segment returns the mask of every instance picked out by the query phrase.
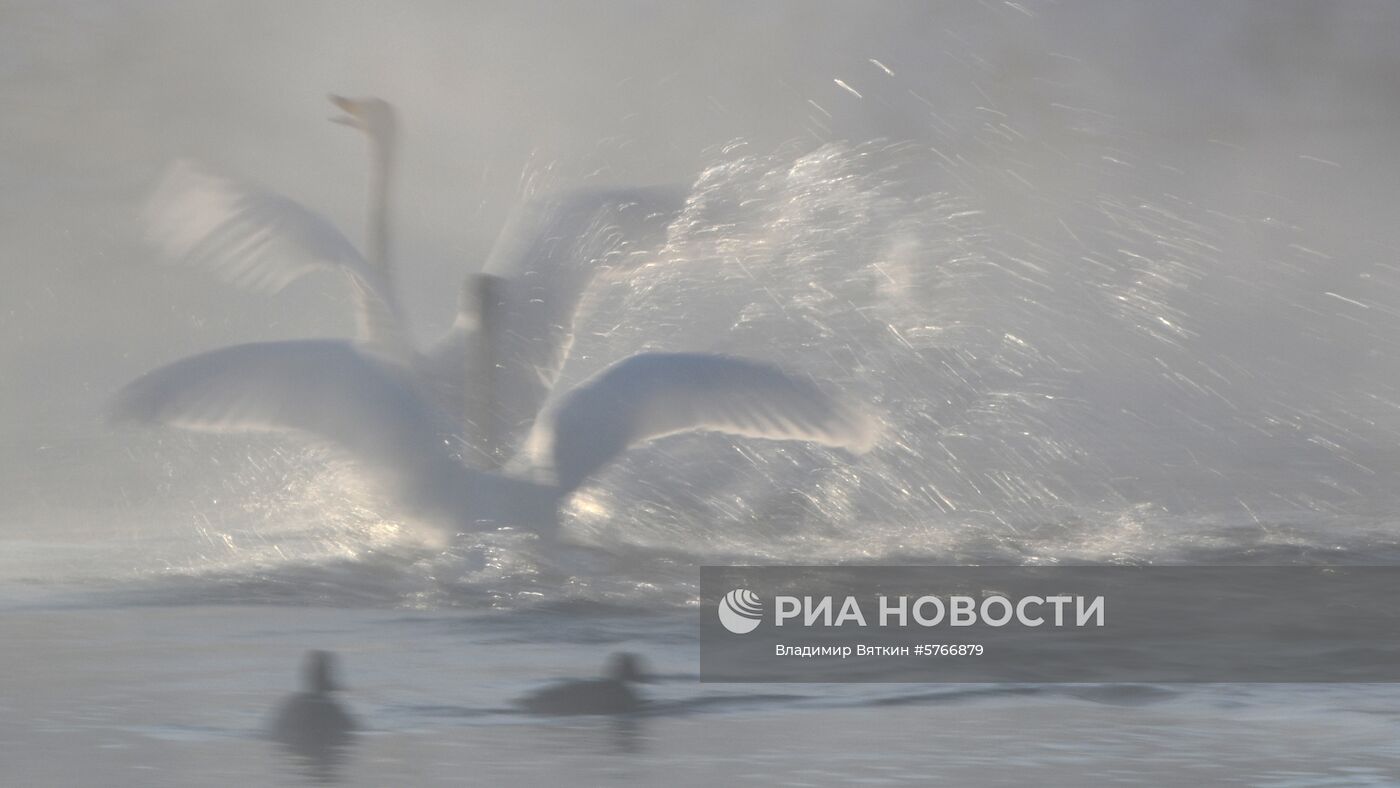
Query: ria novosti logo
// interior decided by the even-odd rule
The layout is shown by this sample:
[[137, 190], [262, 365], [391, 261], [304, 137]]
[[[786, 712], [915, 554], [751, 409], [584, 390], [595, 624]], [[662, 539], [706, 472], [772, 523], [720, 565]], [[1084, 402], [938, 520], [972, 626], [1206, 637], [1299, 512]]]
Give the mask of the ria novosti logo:
[[721, 623], [729, 632], [736, 634], [746, 634], [757, 628], [761, 622], [763, 609], [762, 601], [757, 594], [747, 589], [739, 588], [728, 592], [718, 603], [718, 616]]
[[[989, 593], [984, 596], [950, 595], [945, 598], [935, 595], [875, 595], [876, 611], [872, 611], [855, 596], [774, 596], [774, 626], [839, 628], [847, 626], [905, 628], [912, 625], [924, 628], [981, 626], [999, 628], [1013, 623], [1023, 627], [1105, 627], [1105, 598], [1063, 594], [1043, 596], [1029, 595], [1013, 599], [999, 593]], [[732, 634], [746, 634], [755, 631], [762, 621], [764, 606], [760, 595], [746, 588], [736, 588], [723, 596], [717, 606], [720, 623]]]

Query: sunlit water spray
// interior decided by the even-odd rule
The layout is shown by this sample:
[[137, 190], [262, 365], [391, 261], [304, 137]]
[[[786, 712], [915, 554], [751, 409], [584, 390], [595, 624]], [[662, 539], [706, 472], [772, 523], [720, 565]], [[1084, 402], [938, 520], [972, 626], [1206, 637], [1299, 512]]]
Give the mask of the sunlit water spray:
[[961, 188], [969, 180], [931, 177], [925, 149], [909, 144], [824, 145], [803, 154], [739, 155], [707, 169], [671, 235], [667, 259], [601, 297], [618, 320], [584, 325], [569, 374], [582, 374], [637, 346], [723, 350], [787, 363], [868, 399], [883, 414], [886, 435], [874, 453], [852, 464], [823, 449], [789, 445], [736, 446], [721, 440], [667, 440], [629, 456], [575, 510], [577, 525], [611, 540], [741, 554], [776, 561], [1073, 561], [1294, 560], [1333, 553], [1375, 538], [1372, 470], [1355, 459], [1386, 448], [1358, 430], [1357, 414], [1336, 411], [1336, 396], [1310, 358], [1261, 358], [1220, 338], [1232, 330], [1298, 333], [1279, 316], [1308, 296], [1308, 277], [1287, 267], [1269, 282], [1241, 281], [1225, 250], [1231, 236], [1274, 233], [1269, 221], [1241, 232], [1240, 220], [1175, 197], [1038, 195], [1060, 215], [1043, 238], [997, 221], [996, 190]]
[[[983, 562], [1343, 560], [1393, 551], [1387, 527], [1400, 434], [1400, 398], [1383, 357], [1400, 270], [1302, 225], [1306, 207], [1269, 192], [1240, 196], [1183, 165], [1188, 146], [1166, 143], [1102, 111], [1052, 101], [1034, 113], [995, 91], [974, 107], [939, 107], [920, 139], [846, 143], [803, 140], [769, 152], [739, 140], [713, 150], [657, 260], [625, 279], [600, 278], [577, 319], [575, 344], [556, 391], [564, 391], [621, 358], [643, 350], [722, 352], [771, 361], [869, 405], [884, 425], [876, 450], [861, 458], [805, 444], [738, 441], [707, 434], [669, 437], [633, 451], [566, 502], [563, 550], [517, 534], [449, 536], [424, 531], [332, 456], [270, 439], [124, 436], [123, 462], [153, 465], [133, 486], [95, 485], [127, 503], [116, 516], [151, 537], [122, 570], [160, 575], [281, 578], [342, 583], [372, 574], [382, 601], [425, 605], [570, 597], [654, 602], [656, 587], [686, 601], [695, 565], [706, 562]], [[928, 104], [900, 71], [873, 65], [851, 101]], [[1216, 161], [1264, 155], [1233, 148]], [[819, 113], [834, 123], [843, 110], [834, 104]]]
[[[704, 434], [666, 438], [631, 452], [566, 504], [565, 547], [510, 533], [447, 538], [405, 521], [352, 470], [327, 455], [231, 438], [207, 460], [215, 485], [173, 506], [197, 547], [181, 561], [158, 563], [152, 571], [221, 577], [220, 585], [240, 586], [245, 572], [273, 585], [329, 584], [331, 589], [375, 578], [369, 595], [390, 603], [506, 605], [572, 599], [628, 605], [687, 600], [696, 564], [708, 562], [1023, 562], [1347, 559], [1351, 547], [1374, 542], [1382, 526], [1358, 492], [1376, 473], [1355, 458], [1378, 451], [1326, 387], [1304, 362], [1252, 357], [1214, 337], [1244, 322], [1273, 320], [1300, 292], [1283, 277], [1255, 288], [1252, 302], [1228, 298], [1238, 276], [1223, 257], [1235, 220], [1172, 196], [1067, 200], [1043, 237], [996, 220], [995, 190], [970, 189], [930, 168], [926, 150], [910, 143], [871, 142], [756, 155], [732, 145], [700, 176], [657, 261], [625, 280], [602, 279], [578, 317], [576, 340], [559, 391], [638, 350], [708, 350], [774, 361], [868, 404], [884, 423], [877, 449], [861, 458], [805, 444], [745, 442]], [[169, 456], [161, 459], [172, 491], [192, 482]]]

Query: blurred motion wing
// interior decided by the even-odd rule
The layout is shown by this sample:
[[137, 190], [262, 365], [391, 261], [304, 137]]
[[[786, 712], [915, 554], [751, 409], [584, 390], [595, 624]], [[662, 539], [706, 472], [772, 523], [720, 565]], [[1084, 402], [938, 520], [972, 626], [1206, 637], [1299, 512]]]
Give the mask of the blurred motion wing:
[[651, 259], [664, 243], [667, 229], [684, 205], [685, 190], [676, 186], [629, 189], [578, 191], [529, 201], [516, 210], [489, 256], [482, 273], [492, 277], [491, 302], [480, 305], [479, 320], [490, 320], [492, 379], [490, 401], [480, 407], [495, 414], [494, 432], [508, 446], [530, 427], [556, 379], [572, 341], [575, 313], [588, 286], [599, 272], [630, 270]]
[[171, 259], [206, 269], [231, 284], [256, 292], [276, 293], [299, 277], [321, 270], [341, 271], [349, 277], [357, 306], [359, 338], [376, 346], [397, 350], [406, 347], [401, 319], [382, 270], [373, 267], [327, 219], [288, 198], [210, 172], [194, 162], [183, 160], [173, 163], [145, 205], [144, 216], [147, 238]]
[[369, 466], [403, 479], [426, 472], [425, 464], [442, 455], [443, 428], [432, 409], [425, 406], [407, 375], [396, 365], [356, 349], [350, 342], [337, 340], [298, 340], [233, 346], [189, 357], [143, 375], [118, 393], [111, 415], [118, 421], [168, 425], [208, 432], [263, 431], [293, 431], [306, 434], [346, 451]]
[[877, 433], [875, 420], [844, 402], [825, 393], [809, 381], [793, 377], [770, 364], [710, 354], [682, 353], [649, 353], [632, 356], [612, 366], [569, 393], [550, 419], [542, 419], [530, 447], [539, 455], [552, 455], [556, 478], [563, 489], [570, 490], [628, 448], [651, 439], [680, 432], [706, 430], [753, 438], [809, 441], [862, 453], [872, 447]]

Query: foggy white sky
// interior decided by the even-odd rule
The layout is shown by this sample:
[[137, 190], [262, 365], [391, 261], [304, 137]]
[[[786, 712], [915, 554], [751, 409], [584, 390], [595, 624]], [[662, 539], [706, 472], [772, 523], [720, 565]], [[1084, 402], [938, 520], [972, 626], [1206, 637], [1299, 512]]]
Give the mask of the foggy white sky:
[[[1160, 196], [1098, 172], [1083, 152], [1111, 136], [1131, 160], [1156, 167], [1146, 181], [1216, 211], [1255, 217], [1274, 213], [1332, 261], [1314, 271], [1315, 290], [1366, 294], [1370, 314], [1319, 317], [1327, 335], [1301, 361], [1304, 370], [1333, 375], [1387, 363], [1398, 335], [1385, 310], [1400, 310], [1400, 293], [1360, 277], [1373, 265], [1396, 264], [1394, 131], [1400, 128], [1400, 10], [1390, 4], [1037, 2], [1019, 3], [294, 3], [0, 2], [0, 368], [0, 433], [92, 420], [111, 390], [156, 362], [234, 341], [345, 333], [350, 326], [334, 278], [300, 283], [274, 300], [236, 293], [196, 272], [155, 264], [135, 221], [140, 201], [170, 159], [189, 155], [297, 198], [326, 213], [358, 241], [365, 180], [361, 139], [327, 122], [326, 92], [381, 95], [400, 106], [404, 129], [397, 235], [407, 298], [423, 334], [448, 321], [457, 279], [478, 265], [527, 172], [550, 184], [687, 182], [729, 142], [742, 138], [757, 152], [836, 139], [906, 138], [985, 168], [1007, 167], [974, 133], [996, 112], [1028, 139], [1024, 152], [1057, 190], [1145, 201]], [[992, 220], [1032, 237], [1054, 223], [1043, 204], [974, 180], [958, 187], [1005, 209]], [[1233, 286], [1273, 275], [1269, 254], [1243, 239], [1231, 258], [1239, 267], [1199, 286], [1227, 300]], [[1289, 303], [1242, 304], [1271, 327], [1300, 319]]]

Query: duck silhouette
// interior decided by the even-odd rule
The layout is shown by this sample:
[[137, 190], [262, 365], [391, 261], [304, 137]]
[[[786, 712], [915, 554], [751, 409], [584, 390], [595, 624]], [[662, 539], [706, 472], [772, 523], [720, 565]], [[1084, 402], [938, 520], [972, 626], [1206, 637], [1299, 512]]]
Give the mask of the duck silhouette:
[[603, 678], [587, 680], [573, 680], [561, 682], [534, 692], [519, 699], [518, 704], [527, 713], [543, 715], [617, 715], [633, 713], [642, 709], [647, 701], [633, 688], [636, 683], [648, 680], [642, 668], [640, 659], [634, 654], [622, 652], [612, 655]]
[[270, 729], [271, 738], [296, 753], [315, 760], [328, 760], [337, 751], [349, 744], [358, 725], [331, 694], [342, 689], [335, 681], [335, 656], [328, 651], [314, 650], [306, 654], [303, 670], [303, 690], [285, 699], [278, 709]]

